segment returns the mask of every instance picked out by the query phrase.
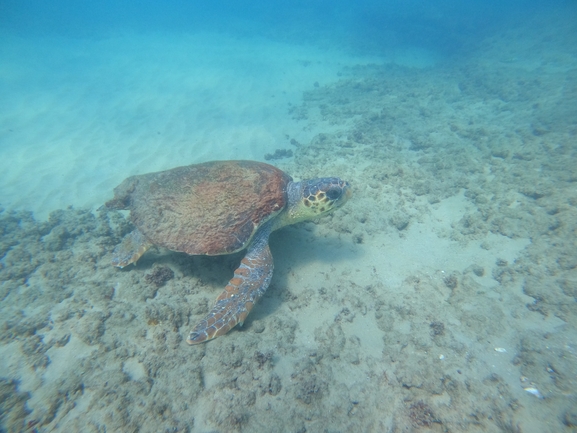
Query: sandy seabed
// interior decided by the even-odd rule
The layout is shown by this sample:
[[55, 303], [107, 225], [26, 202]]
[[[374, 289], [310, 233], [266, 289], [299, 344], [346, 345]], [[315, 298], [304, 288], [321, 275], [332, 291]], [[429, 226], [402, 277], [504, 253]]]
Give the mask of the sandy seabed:
[[[161, 81], [135, 85], [157, 90], [148, 98], [120, 102], [108, 84], [101, 103], [84, 105], [83, 99], [54, 104], [58, 97], [48, 94], [30, 109], [30, 116], [3, 120], [3, 135], [13, 122], [7, 147], [22, 159], [5, 164], [3, 182], [31, 190], [3, 189], [6, 209], [0, 215], [0, 297], [2, 304], [0, 335], [0, 418], [2, 431], [163, 432], [414, 432], [559, 432], [577, 429], [577, 136], [577, 68], [575, 19], [535, 21], [487, 39], [471, 56], [424, 69], [392, 64], [340, 64], [324, 70], [313, 54], [303, 60], [302, 68], [319, 67], [303, 95], [295, 83], [285, 97], [279, 87], [260, 88], [256, 77], [251, 85], [263, 96], [247, 102], [239, 117], [213, 107], [230, 106], [227, 94], [240, 95], [219, 83], [205, 92], [214, 112], [196, 105], [183, 115], [187, 91], [203, 93], [208, 82], [187, 85], [181, 73], [163, 84], [183, 89], [181, 101], [162, 97]], [[337, 174], [353, 183], [354, 197], [344, 208], [321, 220], [289, 227], [273, 234], [270, 242], [276, 265], [271, 286], [244, 325], [206, 344], [189, 347], [184, 339], [228, 281], [243, 254], [217, 257], [194, 257], [154, 248], [135, 265], [121, 270], [110, 266], [111, 250], [132, 227], [124, 214], [91, 210], [112, 196], [111, 189], [128, 175], [206, 159], [212, 145], [223, 158], [261, 158], [278, 148], [292, 150], [294, 156], [274, 163], [298, 179]], [[57, 182], [53, 181], [55, 165], [41, 163], [61, 151], [45, 146], [47, 139], [71, 142]], [[102, 107], [131, 103], [143, 108], [142, 122], [115, 114], [102, 118]], [[58, 123], [59, 109], [77, 112], [79, 128], [73, 117], [64, 125]], [[39, 152], [16, 150], [21, 139], [29, 143], [36, 136]], [[193, 133], [195, 123], [203, 124], [203, 138]], [[273, 94], [288, 100], [268, 106]], [[44, 184], [57, 193], [49, 197], [39, 188]], [[96, 143], [102, 144], [103, 152], [89, 156]], [[23, 181], [21, 167], [36, 173]], [[129, 77], [118, 84], [119, 92], [132, 82]], [[156, 141], [175, 143], [170, 152]], [[114, 134], [122, 147], [104, 140]], [[230, 86], [247, 85], [231, 78]], [[247, 144], [240, 152], [233, 143]]]

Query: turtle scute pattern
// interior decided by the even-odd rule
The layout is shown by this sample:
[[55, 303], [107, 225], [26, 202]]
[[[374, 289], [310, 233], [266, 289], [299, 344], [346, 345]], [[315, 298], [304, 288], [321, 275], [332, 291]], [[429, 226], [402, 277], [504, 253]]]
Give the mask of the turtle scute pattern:
[[233, 253], [245, 248], [257, 229], [264, 223], [278, 214], [286, 206], [286, 188], [292, 178], [280, 170], [270, 165], [252, 161], [214, 161], [201, 164], [181, 167], [166, 171], [129, 177], [114, 190], [115, 197], [105, 205], [111, 209], [130, 209], [132, 221], [152, 244], [193, 255], [212, 255]]

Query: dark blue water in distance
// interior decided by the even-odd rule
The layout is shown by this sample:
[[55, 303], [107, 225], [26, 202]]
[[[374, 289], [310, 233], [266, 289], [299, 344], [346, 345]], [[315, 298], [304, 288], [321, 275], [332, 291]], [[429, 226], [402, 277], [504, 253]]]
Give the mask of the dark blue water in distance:
[[2, 29], [22, 35], [57, 35], [73, 37], [101, 36], [113, 31], [137, 30], [141, 32], [168, 31], [194, 32], [201, 30], [223, 31], [238, 35], [249, 34], [261, 34], [269, 37], [313, 42], [329, 38], [352, 49], [378, 51], [380, 47], [388, 47], [394, 44], [411, 44], [453, 53], [467, 41], [477, 39], [503, 23], [517, 20], [571, 2], [563, 1], [434, 1], [303, 1], [279, 2], [237, 1], [123, 1], [90, 1], [86, 2], [66, 1], [26, 1], [4, 0], [0, 6], [0, 21]]

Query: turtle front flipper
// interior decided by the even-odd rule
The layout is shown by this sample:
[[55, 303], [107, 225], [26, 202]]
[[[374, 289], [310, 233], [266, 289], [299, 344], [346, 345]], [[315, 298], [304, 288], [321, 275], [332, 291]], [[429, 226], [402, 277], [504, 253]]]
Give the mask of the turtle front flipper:
[[122, 268], [132, 263], [136, 263], [137, 261], [152, 245], [140, 231], [136, 229], [125, 236], [119, 245], [116, 246], [113, 252], [113, 256], [112, 263], [114, 266]]
[[242, 325], [254, 305], [267, 289], [270, 283], [273, 272], [273, 259], [268, 244], [268, 239], [270, 232], [270, 224], [265, 224], [255, 235], [254, 239], [240, 265], [234, 272], [234, 277], [230, 280], [225, 289], [217, 298], [214, 306], [208, 315], [194, 327], [187, 340], [188, 344], [194, 345], [225, 334], [237, 324]]

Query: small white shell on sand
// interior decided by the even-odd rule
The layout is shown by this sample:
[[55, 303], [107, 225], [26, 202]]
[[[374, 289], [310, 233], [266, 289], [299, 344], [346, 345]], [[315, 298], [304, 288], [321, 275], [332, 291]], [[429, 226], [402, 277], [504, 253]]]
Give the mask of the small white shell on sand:
[[540, 399], [544, 399], [544, 397], [537, 388], [533, 387], [526, 387], [522, 389], [526, 390], [525, 391], [535, 396]]
[[496, 347], [493, 349], [497, 352], [501, 353], [505, 353], [508, 351], [504, 348], [498, 347]]

